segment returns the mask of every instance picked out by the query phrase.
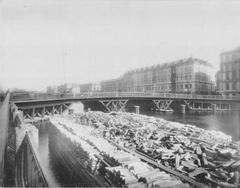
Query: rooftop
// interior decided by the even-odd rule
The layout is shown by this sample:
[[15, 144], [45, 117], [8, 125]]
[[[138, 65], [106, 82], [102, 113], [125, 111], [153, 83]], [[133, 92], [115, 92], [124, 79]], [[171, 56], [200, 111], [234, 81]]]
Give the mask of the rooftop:
[[196, 58], [190, 57], [188, 58], [182, 59], [174, 61], [161, 64], [157, 64], [150, 66], [142, 68], [135, 69], [133, 70], [128, 71], [123, 75], [129, 75], [127, 74], [135, 73], [144, 72], [149, 70], [149, 71], [158, 68], [156, 69], [161, 68], [168, 67], [176, 65], [178, 65], [176, 66], [188, 63], [197, 63], [195, 62], [206, 65], [207, 66], [211, 67], [213, 66], [209, 63], [203, 60]]
[[221, 55], [225, 55], [235, 53], [240, 53], [240, 46], [238, 47], [235, 48], [235, 49], [222, 52]]

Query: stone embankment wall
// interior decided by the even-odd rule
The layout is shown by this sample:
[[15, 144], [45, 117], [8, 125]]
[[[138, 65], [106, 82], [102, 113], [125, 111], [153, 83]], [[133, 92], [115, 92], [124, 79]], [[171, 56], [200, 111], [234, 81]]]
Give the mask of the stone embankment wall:
[[14, 145], [15, 149], [15, 158], [13, 159], [15, 163], [14, 172], [15, 170], [15, 186], [44, 187], [49, 186], [45, 170], [43, 167], [41, 160], [38, 153], [38, 129], [34, 125], [24, 122], [22, 112], [18, 110], [17, 106], [15, 104], [11, 104], [10, 109], [10, 124], [9, 129], [14, 130], [13, 136], [10, 135], [10, 142]]

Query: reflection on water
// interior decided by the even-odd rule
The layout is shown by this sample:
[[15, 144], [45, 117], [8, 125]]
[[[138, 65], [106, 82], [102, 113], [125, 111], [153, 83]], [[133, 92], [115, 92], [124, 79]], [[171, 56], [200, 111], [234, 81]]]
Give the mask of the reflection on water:
[[215, 130], [223, 132], [226, 134], [231, 135], [234, 141], [239, 140], [240, 138], [240, 112], [236, 111], [231, 111], [233, 112], [228, 112], [212, 114], [206, 114], [200, 113], [196, 114], [196, 113], [181, 115], [183, 114], [179, 114], [157, 113], [146, 113], [149, 115], [162, 118], [166, 120], [173, 121], [185, 124], [188, 124], [195, 125], [201, 128], [209, 130]]

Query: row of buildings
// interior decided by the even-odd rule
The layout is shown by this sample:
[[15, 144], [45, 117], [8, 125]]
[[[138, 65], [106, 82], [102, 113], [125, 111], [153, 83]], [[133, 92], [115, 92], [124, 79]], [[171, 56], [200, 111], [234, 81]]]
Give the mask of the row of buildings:
[[208, 63], [202, 60], [193, 58], [188, 58], [173, 62], [147, 67], [126, 72], [125, 74], [120, 77], [116, 79], [107, 80], [96, 83], [92, 83], [77, 85], [72, 85], [68, 88], [66, 84], [61, 86], [56, 87], [53, 91], [52, 87], [47, 87], [47, 93], [52, 92], [66, 93], [71, 92], [73, 93], [100, 92], [154, 92], [187, 93], [194, 93], [209, 94], [214, 91], [214, 85], [212, 81], [211, 76], [212, 66]]
[[142, 69], [131, 71], [126, 73], [120, 78], [120, 82], [122, 82], [121, 91], [125, 91], [129, 92], [133, 91], [140, 92], [159, 92], [182, 93], [200, 93], [205, 94], [212, 93], [214, 86], [211, 78], [212, 66], [208, 63], [199, 59], [191, 58], [180, 60], [177, 61], [149, 67]]
[[208, 94], [236, 95], [240, 95], [240, 47], [231, 51], [225, 52], [220, 55], [221, 59], [220, 68], [216, 75], [216, 83], [214, 80], [214, 71], [212, 66], [207, 62], [200, 59], [192, 58], [183, 59], [172, 62], [156, 65], [134, 70], [128, 71], [120, 77], [115, 79], [107, 80], [96, 83], [79, 84], [65, 84], [55, 87], [48, 87], [47, 92], [70, 93], [77, 94], [81, 93], [106, 92], [144, 92], [149, 93], [153, 92], [158, 93], [185, 93]]
[[220, 65], [220, 69], [216, 74], [216, 79], [217, 89], [220, 94], [225, 95], [234, 95], [232, 96], [238, 95], [239, 97], [240, 93], [240, 47], [230, 51], [224, 52], [220, 55], [220, 61], [221, 59]]

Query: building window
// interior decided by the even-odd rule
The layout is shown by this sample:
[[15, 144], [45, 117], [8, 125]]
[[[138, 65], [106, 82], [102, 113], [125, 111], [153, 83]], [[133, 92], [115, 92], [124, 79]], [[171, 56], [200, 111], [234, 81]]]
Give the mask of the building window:
[[229, 84], [227, 82], [226, 86], [226, 90], [229, 90]]
[[224, 63], [223, 68], [224, 73], [226, 70], [226, 65]]
[[233, 90], [236, 90], [236, 83], [232, 83], [232, 86]]
[[192, 86], [192, 84], [189, 84], [189, 88], [193, 87]]
[[226, 80], [229, 80], [229, 73], [227, 71], [226, 76]]

